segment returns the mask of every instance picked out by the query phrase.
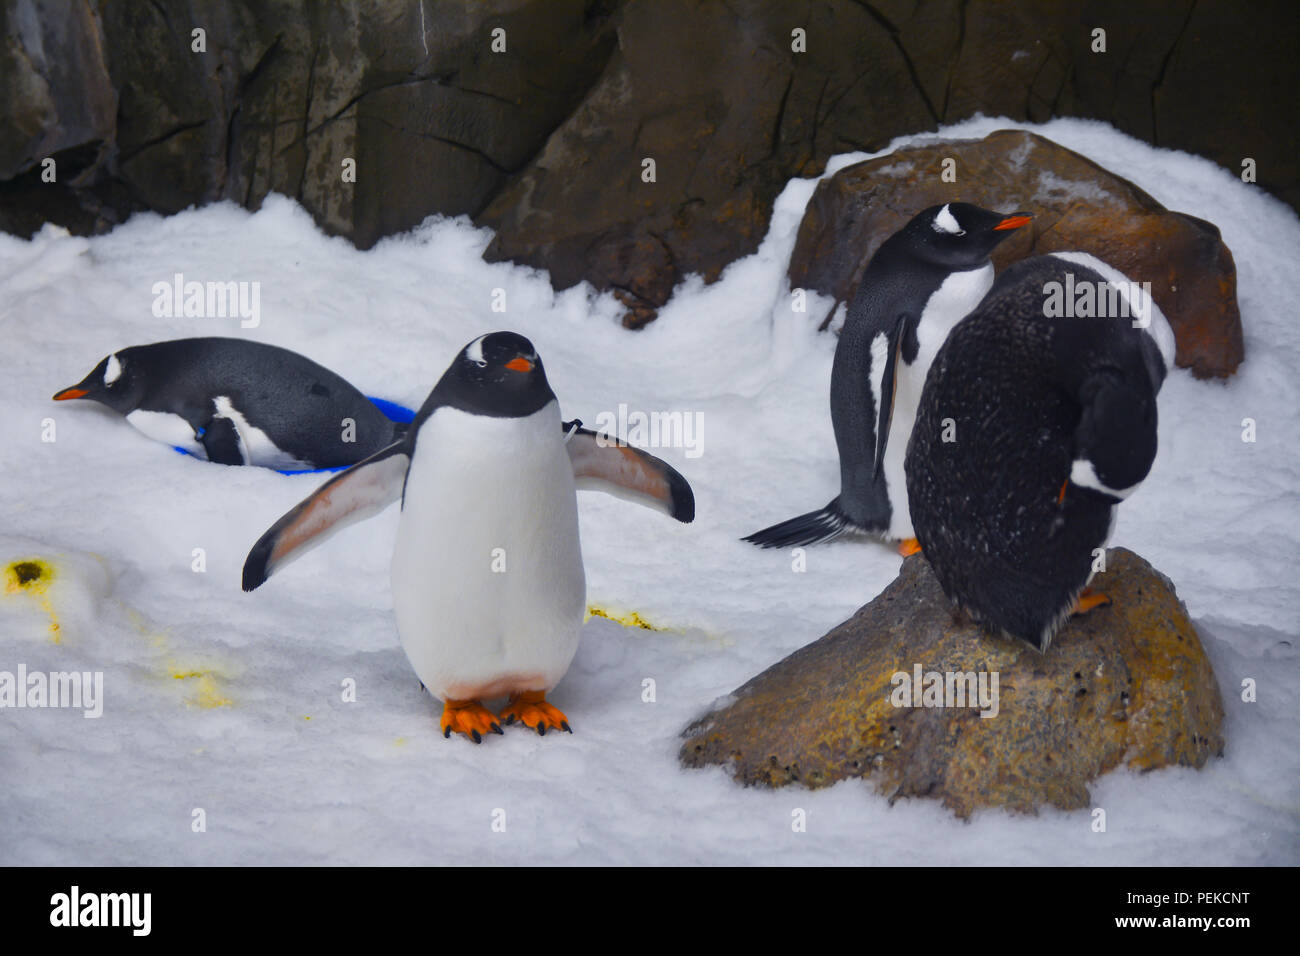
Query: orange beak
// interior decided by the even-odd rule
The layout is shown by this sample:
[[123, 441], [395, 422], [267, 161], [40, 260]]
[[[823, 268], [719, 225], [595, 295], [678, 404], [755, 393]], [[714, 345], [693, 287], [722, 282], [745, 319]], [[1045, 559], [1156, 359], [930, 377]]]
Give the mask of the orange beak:
[[995, 231], [1016, 229], [1028, 224], [1032, 221], [1032, 216], [1028, 214], [1016, 214], [1003, 219], [999, 224], [994, 227]]
[[83, 398], [88, 394], [88, 390], [74, 387], [69, 387], [57, 393], [53, 396], [53, 400], [60, 401]]
[[529, 372], [534, 368], [533, 363], [521, 356], [506, 363], [505, 367], [511, 370], [519, 372]]

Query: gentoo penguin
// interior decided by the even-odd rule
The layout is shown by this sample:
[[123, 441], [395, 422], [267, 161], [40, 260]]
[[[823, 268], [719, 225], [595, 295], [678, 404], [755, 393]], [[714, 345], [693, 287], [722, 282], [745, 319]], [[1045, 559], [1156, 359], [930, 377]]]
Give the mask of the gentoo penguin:
[[904, 458], [925, 378], [934, 357], [952, 328], [978, 303], [993, 284], [994, 269], [988, 258], [995, 247], [1018, 228], [1032, 221], [1028, 213], [1001, 215], [970, 204], [956, 202], [927, 208], [884, 242], [869, 262], [848, 310], [834, 357], [831, 385], [831, 415], [839, 454], [841, 477], [841, 493], [825, 507], [749, 535], [744, 539], [764, 547], [786, 547], [827, 541], [848, 530], [873, 533], [901, 542], [904, 555], [916, 550], [904, 476]]
[[122, 349], [104, 358], [82, 381], [53, 395], [53, 400], [90, 399], [115, 410], [144, 435], [220, 464], [248, 464], [284, 469], [332, 468], [354, 464], [390, 444], [407, 426], [394, 423], [352, 385], [329, 370], [290, 350], [251, 341], [216, 336], [167, 341]]
[[[251, 549], [243, 570], [243, 589], [250, 592], [296, 556], [337, 528], [371, 516], [401, 497], [402, 507], [391, 571], [394, 610], [401, 643], [422, 684], [444, 702], [441, 730], [466, 734], [476, 742], [516, 720], [542, 734], [553, 728], [570, 729], [565, 715], [544, 699], [566, 673], [577, 648], [585, 609], [585, 577], [580, 548], [575, 488], [589, 487], [629, 497], [687, 523], [694, 519], [694, 496], [686, 480], [664, 461], [563, 420], [534, 345], [517, 333], [497, 332], [478, 337], [466, 346], [431, 391], [404, 438], [335, 477], [279, 520]], [[482, 702], [509, 695], [508, 705], [495, 716]]]
[[[916, 532], [925, 555], [948, 597], [988, 627], [1023, 639], [1043, 652], [1068, 616], [1110, 601], [1086, 589], [1094, 570], [1095, 550], [1107, 546], [1118, 506], [1147, 477], [1157, 450], [1157, 395], [1174, 357], [1174, 337], [1167, 321], [1147, 292], [1106, 264], [1084, 253], [1061, 253], [1030, 258], [1005, 269], [981, 304], [952, 331], [930, 370], [906, 460], [907, 485]], [[1077, 296], [1062, 297], [1064, 290], [1087, 296], [1087, 308], [1074, 308]]]

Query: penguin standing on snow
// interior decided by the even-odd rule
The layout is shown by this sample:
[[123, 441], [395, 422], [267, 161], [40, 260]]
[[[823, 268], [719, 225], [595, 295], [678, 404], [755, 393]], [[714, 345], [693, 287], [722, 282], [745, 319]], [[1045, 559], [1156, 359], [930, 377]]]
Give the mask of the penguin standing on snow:
[[831, 386], [831, 414], [840, 459], [841, 491], [827, 506], [747, 536], [744, 540], [766, 547], [787, 547], [827, 541], [849, 530], [873, 533], [901, 542], [904, 555], [916, 550], [904, 476], [904, 457], [929, 366], [952, 328], [973, 309], [993, 284], [994, 269], [988, 257], [999, 243], [1032, 219], [1028, 213], [1001, 215], [967, 203], [951, 203], [926, 209], [882, 243], [868, 265], [849, 308], [834, 356]]
[[115, 410], [144, 435], [214, 462], [231, 465], [257, 465], [280, 469], [310, 469], [348, 466], [389, 445], [406, 427], [392, 421], [342, 377], [292, 351], [253, 341], [206, 336], [125, 348], [104, 358], [82, 381], [53, 395], [54, 400], [90, 399]]
[[[935, 359], [923, 396], [906, 461], [907, 486], [917, 537], [942, 587], [951, 600], [989, 628], [1023, 639], [1043, 652], [1071, 612], [1083, 612], [1110, 600], [1088, 590], [1096, 549], [1106, 547], [1119, 504], [1147, 477], [1157, 450], [1157, 395], [1174, 357], [1173, 331], [1148, 294], [1105, 263], [1083, 253], [1061, 253], [1025, 259], [1004, 270], [983, 302], [955, 328]], [[1062, 289], [1087, 293], [1088, 308], [1060, 307]]]
[[[570, 729], [565, 715], [544, 699], [565, 674], [576, 651], [586, 605], [575, 488], [594, 488], [632, 498], [686, 523], [694, 519], [694, 496], [684, 477], [658, 458], [561, 420], [558, 402], [531, 342], [515, 333], [496, 331], [468, 344], [434, 387], [404, 438], [332, 479], [278, 521], [251, 549], [243, 570], [243, 588], [248, 592], [333, 530], [375, 514], [400, 497], [402, 508], [391, 571], [395, 615], [402, 646], [423, 685], [445, 702], [440, 724], [445, 737], [456, 731], [478, 741], [516, 720], [544, 735], [547, 729]], [[509, 696], [507, 707], [494, 715], [482, 701]]]

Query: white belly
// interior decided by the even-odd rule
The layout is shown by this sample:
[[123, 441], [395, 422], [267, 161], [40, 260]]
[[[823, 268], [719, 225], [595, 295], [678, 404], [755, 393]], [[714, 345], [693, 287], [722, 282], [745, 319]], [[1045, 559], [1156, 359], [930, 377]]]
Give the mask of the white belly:
[[151, 439], [182, 449], [201, 458], [206, 458], [206, 451], [203, 445], [196, 440], [194, 430], [186, 420], [180, 416], [172, 413], [136, 409], [126, 415], [126, 420], [137, 430]]
[[926, 378], [937, 353], [954, 327], [972, 311], [992, 286], [995, 271], [990, 263], [978, 269], [952, 273], [928, 300], [918, 324], [919, 347], [915, 362], [908, 366], [900, 360], [896, 367], [896, 392], [883, 469], [891, 506], [890, 537], [896, 539], [915, 538], [907, 493], [904, 467], [907, 448], [915, 422]]
[[437, 410], [420, 429], [409, 471], [392, 566], [394, 608], [402, 646], [422, 683], [440, 699], [487, 699], [525, 690], [550, 690], [562, 679], [576, 651], [585, 607], [585, 579], [580, 550], [575, 486], [569, 457], [564, 447], [558, 405], [553, 402], [525, 420], [474, 416], [448, 408]]

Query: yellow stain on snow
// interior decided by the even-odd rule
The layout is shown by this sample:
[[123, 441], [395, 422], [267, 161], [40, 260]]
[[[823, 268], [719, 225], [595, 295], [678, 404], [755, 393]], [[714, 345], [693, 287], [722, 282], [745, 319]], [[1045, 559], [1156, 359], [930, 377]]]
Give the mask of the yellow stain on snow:
[[128, 619], [141, 635], [148, 639], [152, 647], [161, 650], [167, 648], [168, 638], [164, 632], [154, 629], [145, 617], [139, 611], [119, 600], [118, 605], [122, 608]]
[[27, 595], [38, 602], [50, 619], [49, 631], [51, 641], [56, 644], [61, 643], [61, 627], [49, 594], [49, 587], [56, 574], [54, 566], [49, 562], [35, 557], [12, 562], [5, 567], [5, 596]]
[[218, 682], [221, 676], [211, 670], [181, 670], [170, 664], [168, 668], [173, 679], [194, 682], [187, 687], [192, 688], [192, 694], [186, 701], [187, 706], [193, 706], [208, 709], [233, 706], [233, 702], [222, 694]]
[[633, 627], [653, 631], [664, 630], [647, 622], [635, 611], [622, 612], [607, 608], [592, 605], [587, 608], [586, 620], [594, 616], [611, 620], [625, 627]]
[[154, 668], [158, 676], [184, 682], [186, 696], [184, 700], [185, 706], [206, 709], [235, 706], [233, 700], [225, 695], [222, 684], [228, 677], [215, 669], [187, 664], [178, 664], [170, 654], [170, 640], [166, 633], [157, 629], [137, 610], [119, 601], [128, 619], [142, 636], [146, 638], [154, 649], [166, 656], [165, 660]]

